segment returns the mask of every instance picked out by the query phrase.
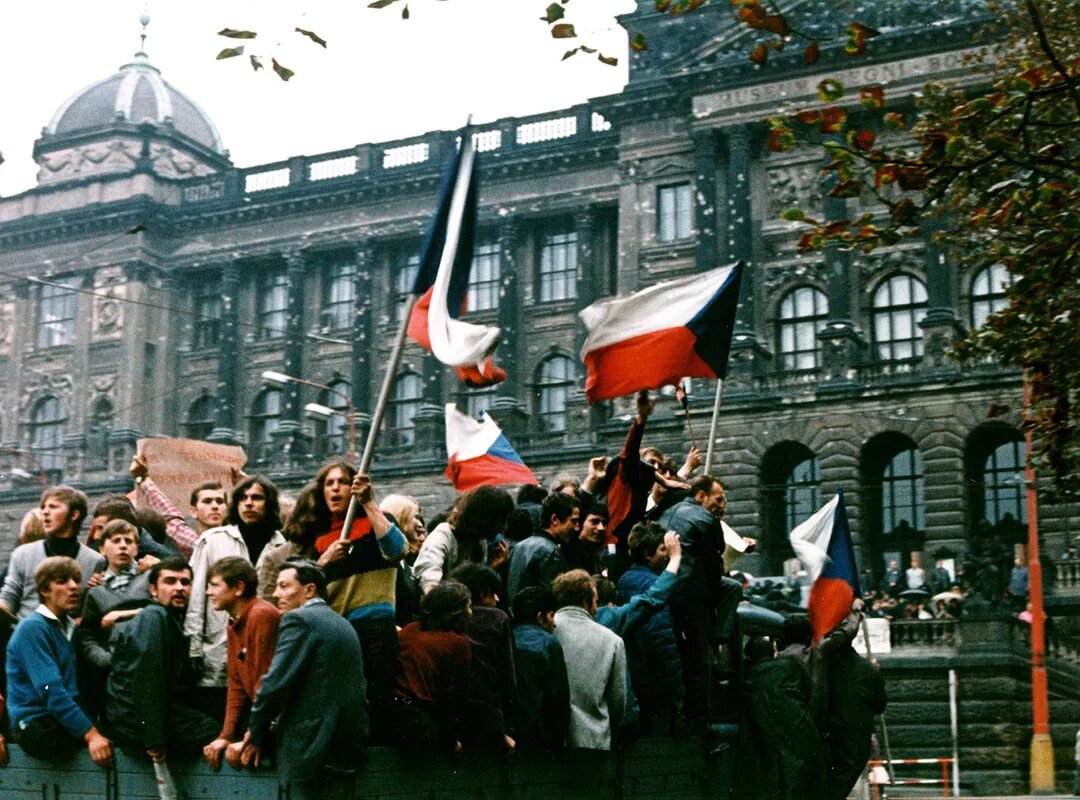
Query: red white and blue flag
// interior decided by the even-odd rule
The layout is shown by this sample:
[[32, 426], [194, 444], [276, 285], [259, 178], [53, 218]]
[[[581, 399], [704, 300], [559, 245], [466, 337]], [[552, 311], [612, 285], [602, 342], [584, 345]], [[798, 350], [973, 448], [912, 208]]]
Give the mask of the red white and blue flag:
[[842, 488], [833, 499], [790, 533], [790, 541], [796, 554], [805, 567], [811, 582], [808, 611], [815, 642], [838, 625], [851, 612], [853, 601], [861, 596], [858, 574]]
[[493, 385], [505, 379], [506, 373], [494, 365], [492, 356], [501, 338], [501, 330], [496, 326], [471, 324], [458, 319], [465, 311], [476, 224], [478, 187], [471, 130], [467, 128], [462, 134], [460, 150], [453, 157], [442, 179], [437, 208], [422, 246], [419, 268], [412, 292], [418, 299], [410, 316], [407, 330], [409, 337], [434, 354], [437, 359], [454, 368], [463, 382], [476, 387]]
[[720, 378], [725, 376], [739, 293], [742, 262], [682, 279], [657, 284], [627, 297], [598, 301], [578, 314], [589, 331], [581, 355], [587, 368], [586, 395], [590, 403], [622, 396], [640, 390], [678, 384], [683, 377]]
[[445, 473], [458, 491], [464, 492], [483, 485], [512, 484], [539, 484], [529, 468], [523, 462], [493, 419], [485, 414], [478, 420], [461, 413], [452, 403], [445, 406], [446, 418], [446, 442], [449, 462]]

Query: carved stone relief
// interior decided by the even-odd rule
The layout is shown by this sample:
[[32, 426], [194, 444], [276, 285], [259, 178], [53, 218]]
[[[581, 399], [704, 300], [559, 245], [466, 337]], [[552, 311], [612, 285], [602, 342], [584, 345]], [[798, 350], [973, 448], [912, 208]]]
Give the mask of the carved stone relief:
[[15, 302], [7, 297], [0, 300], [0, 355], [10, 355], [13, 348], [15, 310]]
[[870, 282], [875, 275], [883, 273], [898, 272], [913, 272], [920, 276], [925, 270], [925, 260], [924, 249], [920, 246], [878, 252], [868, 256], [859, 256], [853, 257], [853, 265], [859, 273], [868, 290], [872, 289]]
[[20, 398], [20, 408], [24, 417], [29, 413], [32, 403], [45, 395], [52, 395], [57, 397], [65, 408], [69, 408], [73, 385], [71, 374], [56, 372], [48, 372], [36, 369], [26, 368], [26, 381], [22, 388]]
[[110, 142], [100, 143], [63, 150], [39, 156], [36, 160], [40, 167], [38, 174], [38, 184], [46, 184], [76, 177], [91, 175], [124, 172], [130, 170], [135, 164], [139, 148], [136, 142], [119, 139]]
[[92, 338], [96, 341], [118, 339], [122, 337], [124, 318], [124, 302], [127, 296], [126, 280], [123, 267], [105, 267], [96, 272], [94, 280], [94, 293], [92, 311]]
[[824, 288], [827, 283], [827, 277], [825, 265], [822, 261], [814, 260], [809, 260], [802, 262], [787, 262], [766, 264], [764, 268], [764, 287], [771, 298], [797, 284], [811, 283]]
[[768, 194], [768, 211], [767, 218], [773, 218], [780, 214], [784, 209], [796, 206], [807, 208], [819, 208], [822, 202], [819, 169], [816, 163], [800, 163], [767, 170]]
[[151, 160], [155, 174], [171, 178], [184, 178], [201, 176], [209, 174], [215, 171], [183, 153], [163, 144], [152, 144], [151, 149]]

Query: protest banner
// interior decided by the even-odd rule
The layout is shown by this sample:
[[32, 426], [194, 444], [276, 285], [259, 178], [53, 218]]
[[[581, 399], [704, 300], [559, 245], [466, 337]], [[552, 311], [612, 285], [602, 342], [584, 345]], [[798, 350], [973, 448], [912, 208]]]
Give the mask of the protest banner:
[[[190, 494], [193, 487], [205, 481], [217, 480], [229, 491], [233, 484], [233, 471], [241, 469], [246, 462], [246, 454], [242, 447], [181, 438], [148, 438], [137, 441], [138, 451], [147, 462], [150, 476], [156, 484], [185, 515], [190, 507]], [[146, 506], [140, 495], [139, 506]]]

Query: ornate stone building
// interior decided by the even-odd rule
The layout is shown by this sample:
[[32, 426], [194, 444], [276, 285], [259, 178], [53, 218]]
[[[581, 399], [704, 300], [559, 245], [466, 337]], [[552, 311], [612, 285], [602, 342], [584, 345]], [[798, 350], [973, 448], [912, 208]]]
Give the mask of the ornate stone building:
[[[583, 470], [587, 456], [619, 450], [629, 408], [625, 402], [590, 409], [583, 401], [577, 311], [597, 299], [741, 258], [748, 263], [720, 424], [719, 471], [729, 487], [731, 521], [764, 543], [754, 571], [775, 573], [786, 553], [787, 529], [843, 486], [864, 566], [874, 570], [914, 552], [962, 558], [983, 522], [1005, 527], [1024, 518], [1020, 375], [990, 363], [957, 364], [944, 355], [952, 338], [1002, 305], [1006, 276], [996, 267], [971, 274], [925, 240], [911, 240], [870, 256], [796, 253], [797, 224], [780, 221], [779, 211], [794, 204], [837, 218], [859, 201], [823, 200], [818, 173], [820, 150], [765, 151], [763, 119], [782, 105], [811, 100], [822, 76], [838, 76], [848, 87], [883, 83], [891, 103], [908, 110], [926, 80], [980, 81], [960, 60], [982, 22], [983, 4], [969, 0], [880, 3], [858, 11], [830, 2], [795, 2], [792, 13], [810, 34], [854, 15], [883, 32], [864, 59], [827, 47], [812, 68], [796, 53], [775, 54], [765, 69], [747, 62], [748, 33], [734, 28], [726, 4], [715, 3], [686, 18], [662, 16], [645, 0], [626, 26], [647, 33], [651, 49], [634, 55], [625, 91], [558, 112], [485, 124], [476, 134], [481, 157], [481, 217], [469, 301], [475, 319], [499, 323], [507, 332], [498, 357], [510, 377], [492, 390], [468, 392], [430, 358], [410, 345], [399, 376], [374, 468], [380, 484], [414, 493], [434, 511], [453, 494], [443, 477], [442, 404], [452, 399], [473, 413], [488, 408], [539, 476]], [[125, 469], [137, 438], [151, 434], [244, 443], [252, 465], [295, 490], [327, 455], [347, 450], [349, 398], [363, 435], [445, 160], [457, 141], [449, 131], [243, 169], [234, 168], [212, 122], [140, 53], [131, 63], [62, 104], [37, 143], [38, 187], [0, 201], [0, 457], [6, 467], [0, 493], [6, 550], [14, 539], [15, 521], [38, 494], [37, 478], [74, 482], [94, 495], [129, 487]], [[646, 439], [675, 454], [689, 446], [685, 421], [674, 402], [663, 402]], [[1076, 507], [1044, 504], [1040, 518], [1047, 549], [1056, 557], [1075, 533]], [[707, 431], [714, 384], [694, 381], [691, 412], [698, 437]], [[265, 383], [266, 369], [306, 378], [335, 390]], [[310, 402], [335, 409], [329, 420], [307, 418]]]

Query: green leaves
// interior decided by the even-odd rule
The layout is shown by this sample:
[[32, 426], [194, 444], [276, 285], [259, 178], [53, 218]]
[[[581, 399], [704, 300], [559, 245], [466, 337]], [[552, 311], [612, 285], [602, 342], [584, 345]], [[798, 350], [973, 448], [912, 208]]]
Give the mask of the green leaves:
[[563, 7], [560, 3], [554, 2], [547, 7], [545, 16], [540, 18], [543, 21], [549, 23], [554, 23], [561, 19], [563, 19], [565, 15], [565, 11]]
[[254, 39], [257, 37], [257, 33], [249, 30], [240, 30], [228, 28], [221, 29], [217, 35], [234, 39]]
[[648, 45], [645, 35], [641, 32], [636, 32], [630, 40], [629, 44], [632, 50], [636, 52], [642, 52], [646, 50]]
[[240, 47], [222, 49], [216, 56], [216, 60], [222, 60], [238, 56], [244, 54], [244, 46], [238, 46]]
[[575, 38], [577, 35], [573, 24], [565, 23], [559, 23], [551, 26], [551, 36], [556, 39]]
[[325, 49], [327, 45], [327, 41], [312, 31], [296, 27], [295, 32], [299, 33]]
[[832, 78], [827, 78], [818, 83], [817, 88], [818, 97], [823, 102], [834, 102], [844, 96], [844, 87], [842, 83], [836, 79]]
[[271, 61], [273, 71], [279, 76], [282, 81], [288, 81], [296, 74], [290, 69], [282, 65], [273, 57]]

